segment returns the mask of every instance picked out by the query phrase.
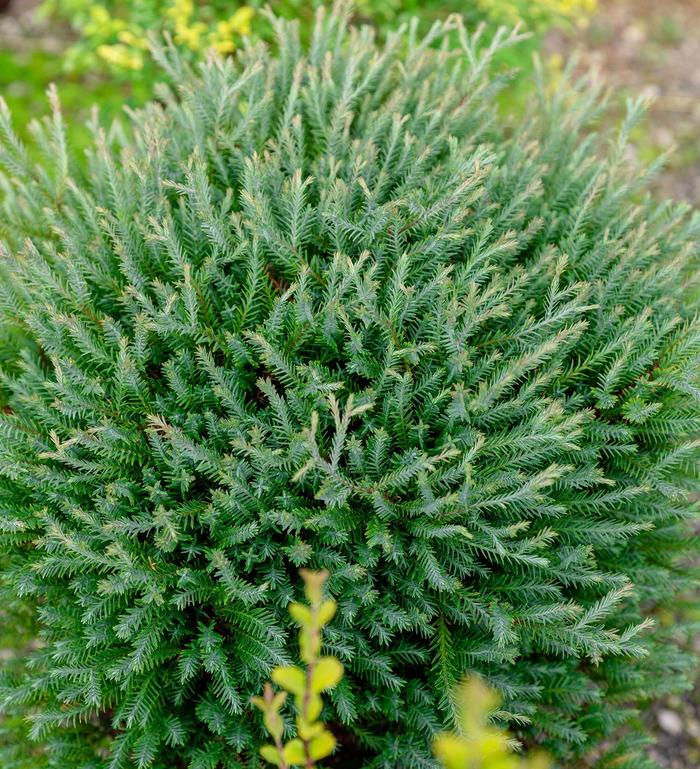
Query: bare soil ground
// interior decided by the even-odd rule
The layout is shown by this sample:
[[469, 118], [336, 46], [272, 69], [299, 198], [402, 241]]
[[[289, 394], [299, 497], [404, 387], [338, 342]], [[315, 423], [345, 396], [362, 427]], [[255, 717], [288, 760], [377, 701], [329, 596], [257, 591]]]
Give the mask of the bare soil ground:
[[656, 182], [656, 190], [661, 196], [684, 200], [700, 206], [700, 0], [600, 0], [600, 10], [587, 29], [572, 35], [552, 34], [548, 42], [548, 51], [566, 56], [574, 50], [580, 58], [582, 68], [595, 68], [620, 96], [646, 95], [654, 100], [648, 119], [635, 136], [635, 142], [642, 159], [648, 159], [673, 148], [668, 167]]
[[61, 25], [56, 29], [52, 29], [52, 25], [43, 20], [37, 19], [36, 9], [40, 4], [42, 0], [3, 0], [7, 3], [0, 13], [0, 50], [22, 51], [28, 48], [35, 48], [45, 51], [58, 52], [62, 50], [66, 43], [65, 30]]

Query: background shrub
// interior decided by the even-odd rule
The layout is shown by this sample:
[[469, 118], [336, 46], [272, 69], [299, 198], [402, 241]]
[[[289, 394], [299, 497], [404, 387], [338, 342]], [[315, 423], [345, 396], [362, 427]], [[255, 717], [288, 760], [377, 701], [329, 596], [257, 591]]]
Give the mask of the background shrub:
[[[44, 15], [68, 21], [79, 36], [78, 42], [70, 48], [65, 62], [70, 69], [88, 69], [109, 67], [114, 72], [133, 78], [157, 76], [158, 72], [152, 65], [148, 51], [148, 34], [168, 32], [184, 51], [199, 54], [211, 49], [223, 54], [231, 54], [252, 35], [270, 40], [273, 36], [271, 27], [260, 8], [266, 5], [258, 0], [237, 7], [229, 2], [218, 0], [195, 4], [192, 0], [149, 0], [121, 2], [96, 2], [92, 0], [45, 0], [41, 8]], [[354, 12], [385, 34], [398, 21], [417, 14], [426, 28], [435, 18], [443, 18], [451, 12], [463, 13], [468, 24], [475, 26], [482, 22], [511, 25], [522, 24], [529, 32], [540, 33], [550, 28], [586, 23], [596, 7], [597, 0], [479, 0], [466, 4], [452, 0], [434, 0], [421, 4], [414, 0], [358, 0]], [[270, 4], [277, 14], [300, 20], [303, 32], [308, 33], [312, 30], [314, 11], [321, 3], [296, 0], [275, 0]], [[528, 68], [532, 46], [522, 49], [516, 63]]]
[[196, 4], [191, 0], [147, 0], [143, 2], [95, 2], [91, 0], [71, 0], [67, 1], [46, 0], [41, 7], [42, 14], [68, 21], [80, 37], [77, 43], [70, 48], [65, 62], [70, 69], [81, 69], [107, 66], [132, 78], [146, 67], [154, 74], [148, 49], [148, 33], [168, 33], [185, 52], [198, 53], [211, 49], [221, 54], [231, 54], [252, 31], [251, 21], [256, 9], [246, 5], [236, 6], [222, 0]]
[[[84, 148], [92, 140], [89, 126], [92, 109], [97, 106], [104, 121], [111, 120], [126, 108], [142, 105], [151, 95], [154, 83], [161, 78], [160, 68], [154, 64], [148, 50], [148, 34], [170, 35], [183, 54], [192, 61], [204, 58], [210, 50], [229, 55], [253, 39], [262, 39], [274, 45], [274, 32], [260, 8], [268, 4], [257, 0], [241, 5], [222, 0], [195, 3], [189, 0], [44, 0], [33, 15], [25, 40], [5, 46], [0, 16], [0, 90], [10, 105], [20, 138], [27, 139], [26, 125], [39, 114], [44, 114], [45, 93], [50, 84], [59, 83], [64, 118], [76, 127], [72, 134], [74, 146]], [[500, 66], [530, 73], [532, 56], [548, 28], [574, 28], [587, 23], [595, 8], [596, 0], [480, 0], [466, 4], [447, 0], [434, 0], [421, 4], [408, 0], [360, 0], [355, 7], [354, 17], [374, 26], [380, 37], [415, 13], [420, 14], [423, 29], [452, 12], [466, 13], [469, 26], [521, 23], [533, 35], [503, 54]], [[302, 40], [307, 43], [313, 27], [314, 10], [320, 3], [297, 0], [273, 0], [271, 4], [275, 12], [300, 21]], [[522, 77], [521, 89], [509, 89], [509, 106], [521, 103], [528, 78]]]
[[[268, 4], [253, 0], [247, 4], [233, 4], [225, 0], [195, 3], [190, 0], [122, 0], [118, 2], [87, 0], [44, 0], [35, 15], [35, 28], [19, 50], [4, 49], [0, 39], [0, 90], [11, 106], [19, 134], [25, 139], [25, 126], [43, 110], [46, 88], [52, 83], [60, 83], [64, 116], [78, 127], [73, 141], [83, 147], [90, 143], [89, 119], [92, 108], [98, 104], [103, 120], [111, 120], [127, 106], [141, 105], [151, 96], [152, 88], [161, 75], [148, 50], [148, 34], [170, 35], [185, 56], [193, 61], [204, 58], [210, 50], [229, 56], [252, 39], [263, 39], [274, 45], [273, 29], [260, 9]], [[407, 0], [360, 0], [355, 7], [354, 17], [374, 26], [381, 36], [416, 12], [421, 16], [423, 29], [454, 11], [467, 14], [467, 24], [523, 24], [532, 36], [504, 54], [501, 66], [529, 73], [533, 52], [539, 47], [543, 35], [549, 28], [572, 28], [587, 22], [596, 6], [595, 0], [533, 0], [526, 2], [507, 0], [479, 0], [465, 5], [453, 0], [436, 0], [420, 4]], [[313, 26], [314, 10], [320, 3], [297, 0], [272, 0], [274, 12], [299, 21], [303, 40], [307, 42]], [[509, 102], [521, 102], [523, 95], [511, 88]], [[48, 40], [35, 39], [47, 34]]]
[[[378, 49], [369, 30], [348, 30], [342, 13], [321, 24], [304, 54], [294, 25], [283, 25], [278, 55], [254, 48], [235, 60], [210, 62], [193, 77], [185, 60], [171, 52], [160, 54], [176, 88], [132, 118], [133, 137], [117, 128], [98, 136], [84, 173], [70, 156], [59, 112], [36, 134], [46, 162], [34, 166], [2, 117], [3, 250], [0, 325], [15, 342], [1, 355], [5, 404], [0, 420], [0, 510], [7, 590], [36, 602], [42, 642], [3, 684], [3, 708], [30, 717], [33, 736], [47, 745], [47, 767], [254, 767], [262, 723], [246, 705], [274, 666], [291, 662], [295, 638], [285, 609], [297, 592], [297, 567], [328, 568], [339, 614], [325, 636], [327, 652], [341, 659], [347, 672], [324, 716], [354, 767], [431, 767], [430, 736], [455, 716], [450, 693], [465, 670], [477, 672], [503, 695], [502, 717], [527, 744], [542, 743], [562, 761], [571, 761], [631, 719], [635, 702], [683, 685], [686, 661], [667, 632], [649, 621], [693, 581], [681, 558], [694, 550], [687, 493], [697, 487], [699, 342], [694, 297], [699, 219], [684, 208], [643, 202], [644, 179], [624, 164], [624, 133], [604, 156], [588, 127], [601, 101], [596, 90], [541, 92], [526, 118], [512, 126], [500, 119], [493, 103], [502, 82], [487, 73], [503, 36], [486, 47], [451, 20], [425, 39], [392, 37]], [[617, 741], [614, 766], [640, 769], [631, 741]]]

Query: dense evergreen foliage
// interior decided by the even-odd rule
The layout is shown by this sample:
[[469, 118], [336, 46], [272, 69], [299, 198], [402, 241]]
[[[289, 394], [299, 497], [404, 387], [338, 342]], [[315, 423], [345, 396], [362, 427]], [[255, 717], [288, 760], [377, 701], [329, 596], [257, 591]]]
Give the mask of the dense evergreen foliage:
[[[497, 116], [496, 96], [503, 82], [487, 73], [502, 36], [487, 46], [453, 19], [423, 40], [408, 32], [377, 48], [369, 30], [347, 30], [342, 12], [319, 24], [309, 50], [301, 51], [294, 25], [282, 24], [277, 55], [255, 46], [232, 61], [211, 61], [194, 76], [172, 51], [159, 54], [176, 86], [131, 119], [133, 131], [99, 133], [86, 171], [70, 157], [59, 112], [35, 132], [47, 161], [36, 168], [2, 116], [1, 333], [0, 522], [5, 590], [36, 609], [42, 636], [2, 679], [1, 703], [7, 713], [28, 715], [34, 738], [47, 747], [40, 765], [86, 769], [254, 767], [263, 737], [261, 715], [248, 704], [276, 665], [293, 662], [296, 646], [286, 607], [299, 593], [297, 568], [327, 569], [339, 613], [326, 632], [326, 648], [347, 670], [324, 716], [353, 767], [432, 768], [431, 737], [452, 720], [454, 685], [467, 670], [480, 673], [503, 697], [503, 717], [526, 744], [541, 743], [567, 764], [631, 718], [635, 703], [683, 684], [687, 662], [675, 644], [681, 630], [656, 621], [693, 582], [682, 560], [696, 546], [688, 531], [698, 467], [700, 325], [695, 319], [698, 220], [681, 207], [643, 202], [644, 180], [625, 167], [624, 132], [609, 148], [588, 129], [601, 100], [597, 90], [542, 89], [528, 116], [511, 127]], [[603, 765], [641, 769], [631, 737]]]

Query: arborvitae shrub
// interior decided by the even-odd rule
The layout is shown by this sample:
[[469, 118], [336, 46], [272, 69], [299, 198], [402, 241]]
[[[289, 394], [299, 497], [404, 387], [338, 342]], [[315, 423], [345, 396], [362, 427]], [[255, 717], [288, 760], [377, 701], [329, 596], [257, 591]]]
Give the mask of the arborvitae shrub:
[[[487, 74], [493, 51], [451, 21], [424, 40], [396, 35], [378, 49], [369, 30], [347, 30], [342, 13], [320, 24], [310, 49], [301, 51], [294, 25], [282, 25], [278, 54], [256, 46], [234, 60], [210, 62], [193, 77], [173, 53], [161, 54], [175, 87], [131, 119], [131, 127], [98, 136], [85, 173], [69, 156], [59, 113], [36, 132], [47, 162], [35, 168], [2, 119], [3, 255], [0, 313], [10, 344], [2, 353], [4, 410], [0, 418], [0, 500], [6, 588], [36, 606], [42, 637], [22, 671], [6, 676], [2, 697], [6, 711], [26, 713], [52, 767], [254, 768], [263, 738], [261, 715], [249, 704], [275, 665], [293, 662], [297, 645], [286, 607], [299, 593], [297, 568], [327, 569], [339, 613], [326, 633], [327, 652], [341, 659], [347, 672], [323, 715], [352, 767], [429, 768], [431, 736], [451, 722], [454, 686], [466, 671], [481, 674], [503, 697], [502, 715], [526, 745], [540, 743], [567, 764], [632, 718], [635, 703], [683, 684], [686, 662], [676, 646], [680, 630], [650, 621], [693, 583], [682, 561], [694, 544], [687, 525], [698, 466], [700, 328], [693, 303], [699, 221], [681, 207], [644, 202], [644, 180], [626, 166], [624, 137], [608, 145], [588, 130], [601, 99], [596, 90], [543, 89], [526, 117], [509, 125], [494, 106], [501, 80]], [[615, 743], [617, 768], [644, 766], [627, 743]]]

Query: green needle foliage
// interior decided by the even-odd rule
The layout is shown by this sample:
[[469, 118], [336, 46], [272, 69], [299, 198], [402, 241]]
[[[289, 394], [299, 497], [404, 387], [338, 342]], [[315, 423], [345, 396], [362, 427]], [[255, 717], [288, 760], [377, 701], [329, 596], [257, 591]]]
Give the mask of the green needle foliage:
[[[500, 715], [526, 746], [541, 742], [557, 761], [570, 762], [632, 719], [636, 702], [684, 685], [688, 661], [676, 646], [683, 630], [654, 624], [695, 581], [683, 560], [695, 550], [688, 493], [698, 488], [700, 323], [696, 320], [699, 218], [680, 206], [646, 202], [643, 176], [626, 166], [625, 129], [610, 147], [588, 130], [602, 100], [595, 89], [544, 89], [517, 125], [504, 124], [494, 104], [503, 81], [489, 76], [489, 61], [514, 35], [485, 43], [452, 18], [421, 40], [410, 30], [377, 47], [370, 30], [348, 29], [342, 8], [319, 21], [311, 46], [302, 49], [295, 24], [278, 23], [279, 53], [257, 46], [228, 61], [212, 60], [193, 75], [173, 51], [158, 53], [175, 86], [131, 119], [133, 131], [98, 132], [84, 173], [69, 151], [59, 111], [34, 132], [45, 162], [35, 166], [2, 114], [0, 312], [3, 409], [0, 415], [0, 520], [4, 589], [35, 607], [41, 638], [0, 691], [3, 710], [27, 717], [51, 767], [86, 769], [234, 769], [261, 766], [262, 718], [248, 703], [276, 667], [294, 659], [296, 631], [286, 609], [297, 596], [297, 568], [327, 569], [338, 612], [323, 641], [347, 671], [322, 713], [349, 765], [380, 769], [432, 768], [431, 737], [455, 720], [454, 686], [468, 670], [480, 674], [503, 698]], [[641, 769], [632, 738], [616, 744], [612, 767]]]

